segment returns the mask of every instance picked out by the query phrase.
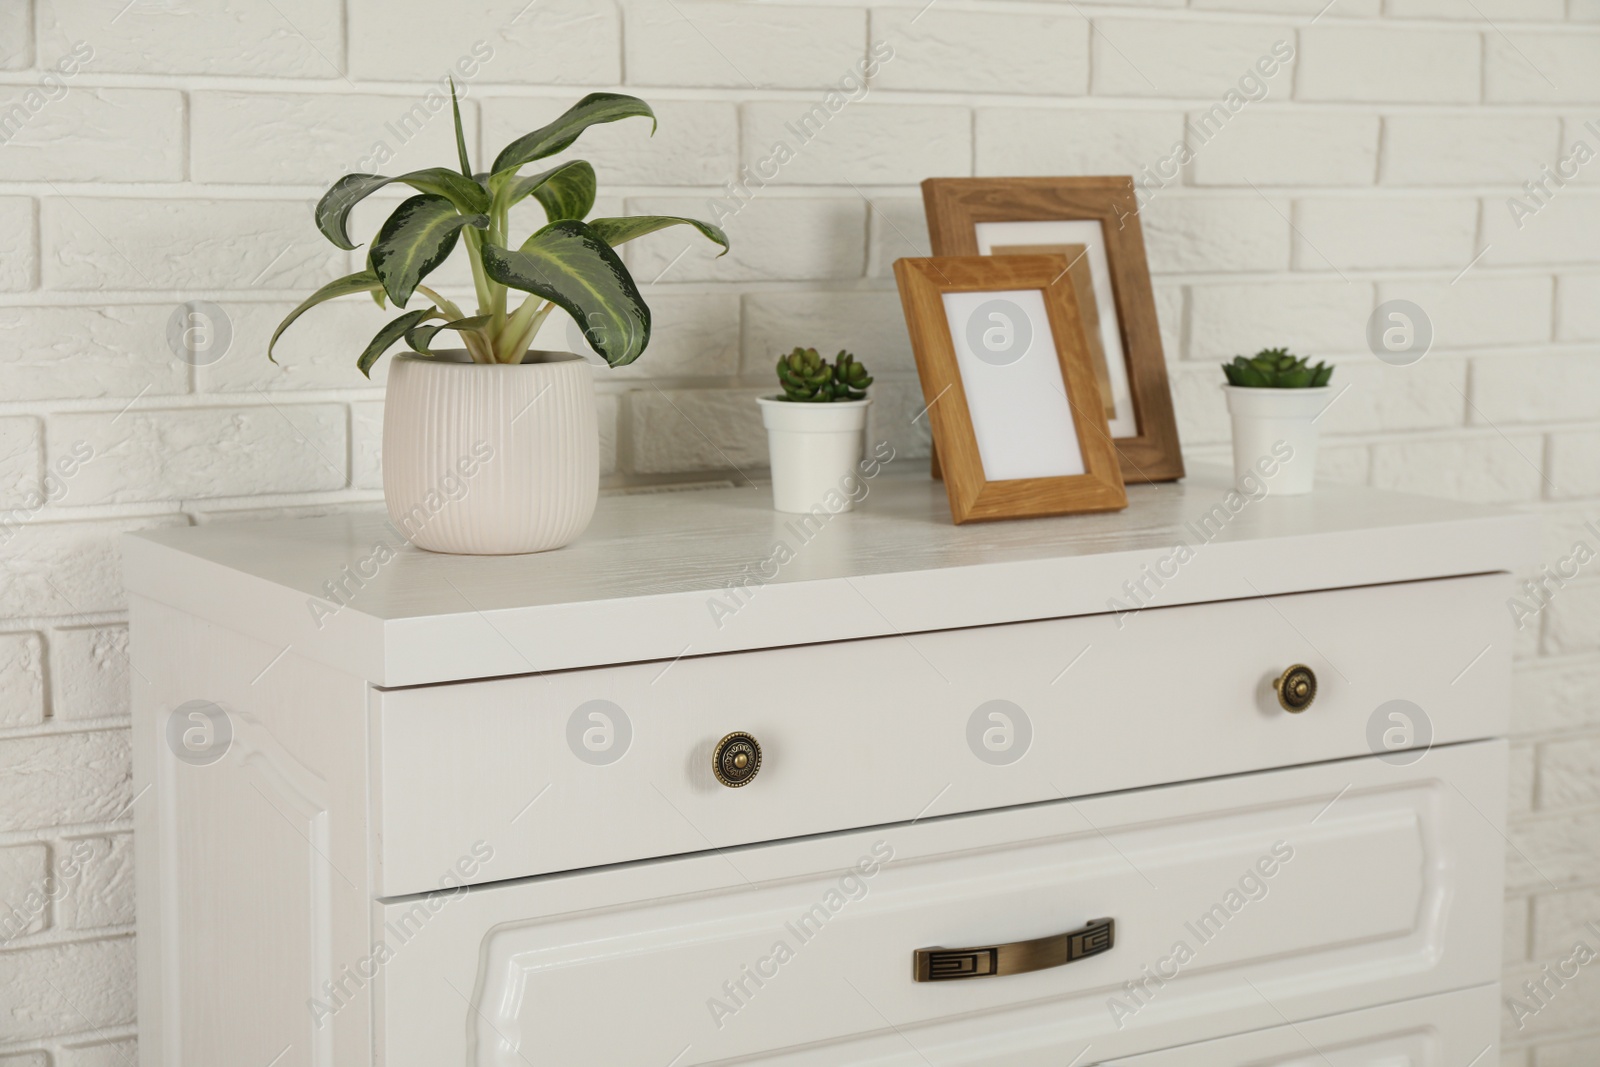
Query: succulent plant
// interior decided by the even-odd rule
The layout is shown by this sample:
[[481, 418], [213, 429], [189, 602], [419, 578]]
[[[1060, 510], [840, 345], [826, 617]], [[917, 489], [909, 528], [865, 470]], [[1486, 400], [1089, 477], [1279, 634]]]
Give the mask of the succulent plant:
[[857, 361], [853, 355], [841, 349], [834, 362], [832, 387], [833, 399], [854, 401], [864, 399], [866, 388], [872, 384], [873, 379], [868, 373], [865, 365]]
[[1323, 362], [1310, 366], [1307, 358], [1296, 357], [1286, 347], [1263, 349], [1252, 357], [1236, 356], [1233, 361], [1222, 366], [1229, 383], [1234, 386], [1260, 388], [1303, 388], [1320, 387], [1328, 384], [1334, 369]]
[[832, 366], [813, 348], [796, 347], [789, 355], [778, 357], [777, 374], [784, 389], [784, 400], [817, 403], [860, 400], [865, 398], [865, 390], [873, 381], [865, 366], [844, 350], [839, 351]]
[[833, 370], [814, 348], [809, 349], [797, 347], [789, 355], [779, 357], [777, 364], [777, 375], [784, 389], [785, 399], [800, 402], [826, 402], [832, 399], [830, 386]]

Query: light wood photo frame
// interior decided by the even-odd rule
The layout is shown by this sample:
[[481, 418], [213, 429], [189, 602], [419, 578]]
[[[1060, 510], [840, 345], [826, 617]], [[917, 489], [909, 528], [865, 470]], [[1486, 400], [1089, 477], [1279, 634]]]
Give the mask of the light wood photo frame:
[[935, 443], [944, 460], [944, 480], [953, 520], [959, 524], [971, 521], [1116, 510], [1128, 504], [1068, 260], [1059, 254], [902, 259], [893, 264]]
[[[1100, 349], [1096, 370], [1107, 400], [1108, 420], [1124, 478], [1128, 483], [1168, 481], [1183, 477], [1184, 469], [1132, 177], [1049, 177], [1045, 178], [935, 178], [921, 183], [933, 254], [937, 257], [1055, 253], [1066, 255], [1080, 281], [1080, 304], [1093, 347]], [[940, 456], [934, 455], [936, 477]]]

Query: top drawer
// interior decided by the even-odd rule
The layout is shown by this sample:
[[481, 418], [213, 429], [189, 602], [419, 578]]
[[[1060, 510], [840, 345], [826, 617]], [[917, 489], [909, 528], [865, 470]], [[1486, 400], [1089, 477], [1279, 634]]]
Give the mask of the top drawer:
[[[373, 691], [375, 826], [379, 894], [387, 896], [735, 845], [1502, 734], [1509, 700], [1511, 633], [1503, 607], [1512, 579], [1488, 575], [929, 633], [399, 690]], [[713, 775], [712, 752], [733, 731], [749, 732], [761, 747], [760, 771], [745, 786], [728, 789]], [[1310, 707], [1295, 715], [1282, 710], [1271, 682], [1292, 663], [1310, 666], [1318, 684]]]

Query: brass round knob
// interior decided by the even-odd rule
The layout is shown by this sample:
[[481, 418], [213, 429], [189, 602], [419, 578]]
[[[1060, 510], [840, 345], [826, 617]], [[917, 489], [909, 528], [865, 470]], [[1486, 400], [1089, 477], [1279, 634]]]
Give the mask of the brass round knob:
[[713, 754], [712, 767], [715, 777], [722, 785], [732, 788], [742, 787], [754, 779], [761, 767], [761, 750], [759, 744], [753, 736], [744, 732], [734, 732], [725, 736], [716, 746]]
[[1281, 707], [1292, 713], [1302, 712], [1312, 704], [1317, 692], [1317, 679], [1311, 668], [1302, 664], [1295, 664], [1286, 669], [1273, 683]]

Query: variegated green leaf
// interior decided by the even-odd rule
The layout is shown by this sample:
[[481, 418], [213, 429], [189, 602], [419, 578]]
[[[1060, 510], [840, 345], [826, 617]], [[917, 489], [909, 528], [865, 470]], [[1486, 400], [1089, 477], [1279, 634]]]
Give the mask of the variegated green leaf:
[[651, 117], [653, 134], [655, 130], [655, 115], [647, 103], [635, 97], [610, 93], [591, 93], [554, 121], [513, 141], [503, 149], [494, 162], [492, 170], [496, 175], [515, 170], [526, 163], [555, 154], [569, 147], [583, 131], [592, 125], [611, 122], [628, 117]]
[[539, 174], [526, 177], [510, 177], [496, 194], [497, 210], [506, 210], [532, 194], [544, 208], [549, 222], [571, 219], [582, 220], [593, 207], [597, 183], [592, 165], [585, 161], [575, 160]]
[[611, 247], [580, 220], [564, 220], [546, 225], [515, 251], [487, 244], [482, 248], [486, 274], [499, 283], [543, 297], [565, 310], [578, 323], [591, 347], [613, 366], [627, 365], [637, 359], [649, 342], [651, 314], [626, 267]]
[[461, 230], [468, 225], [486, 229], [490, 221], [485, 214], [462, 215], [448, 198], [430, 194], [420, 194], [403, 202], [383, 225], [369, 252], [369, 263], [396, 308], [404, 307], [419, 282], [447, 258], [456, 245]]
[[360, 292], [382, 292], [382, 286], [376, 275], [369, 271], [363, 271], [343, 277], [324, 285], [290, 312], [277, 327], [269, 342], [268, 354], [273, 363], [272, 350], [282, 333], [307, 310], [323, 302], [342, 296]]
[[[449, 80], [456, 146], [458, 151], [458, 159], [462, 175], [470, 179], [473, 173], [471, 167], [466, 147], [463, 127], [455, 85], [452, 76]], [[483, 208], [473, 208], [472, 210], [486, 210]]]
[[421, 192], [448, 198], [463, 214], [474, 214], [488, 211], [490, 204], [489, 194], [479, 183], [445, 168], [428, 168], [396, 177], [366, 174], [350, 174], [339, 179], [322, 197], [315, 210], [316, 226], [338, 248], [349, 250], [356, 248], [347, 233], [348, 216], [355, 205], [377, 190], [393, 183], [407, 184]]
[[364, 376], [370, 377], [370, 370], [381, 356], [386, 351], [411, 329], [428, 317], [437, 313], [433, 307], [406, 312], [380, 329], [358, 359], [357, 366]]
[[414, 326], [405, 333], [406, 340], [413, 350], [425, 355], [435, 355], [429, 347], [439, 331], [447, 330], [463, 331], [483, 328], [492, 321], [492, 316], [485, 314], [464, 318], [441, 324], [419, 324]]
[[666, 216], [634, 216], [630, 217], [599, 218], [590, 220], [589, 224], [593, 231], [613, 247], [644, 235], [675, 225], [690, 225], [724, 249], [718, 256], [727, 254], [730, 246], [726, 234], [717, 226], [690, 218]]

